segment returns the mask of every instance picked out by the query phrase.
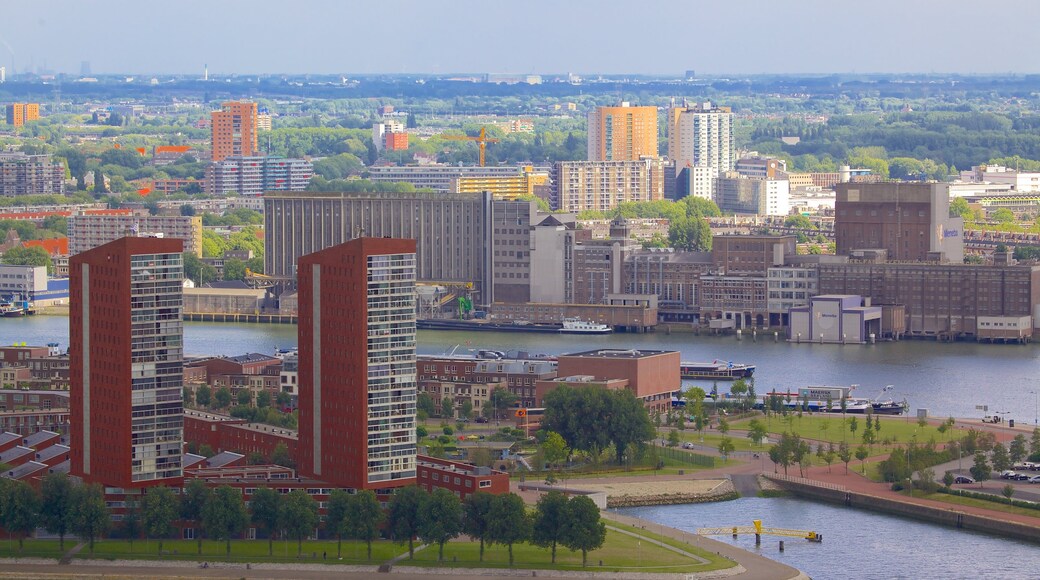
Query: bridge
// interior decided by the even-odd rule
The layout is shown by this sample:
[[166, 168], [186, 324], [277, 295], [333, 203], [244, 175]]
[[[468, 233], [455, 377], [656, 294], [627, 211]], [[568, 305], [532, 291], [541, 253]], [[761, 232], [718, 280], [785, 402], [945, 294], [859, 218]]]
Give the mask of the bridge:
[[767, 527], [762, 526], [761, 520], [753, 520], [753, 526], [738, 526], [707, 528], [699, 528], [696, 534], [705, 536], [716, 535], [724, 535], [731, 534], [734, 538], [741, 534], [754, 534], [756, 537], [756, 543], [760, 543], [761, 539], [761, 535], [766, 535], [803, 538], [812, 542], [822, 542], [823, 535], [813, 531]]

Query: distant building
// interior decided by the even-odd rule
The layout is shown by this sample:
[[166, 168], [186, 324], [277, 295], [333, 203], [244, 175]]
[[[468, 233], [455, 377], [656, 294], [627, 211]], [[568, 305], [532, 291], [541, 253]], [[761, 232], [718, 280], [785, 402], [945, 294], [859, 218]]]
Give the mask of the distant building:
[[820, 295], [811, 298], [808, 305], [792, 308], [790, 312], [790, 324], [788, 328], [788, 339], [809, 342], [845, 344], [850, 343], [866, 343], [871, 336], [879, 337], [881, 333], [882, 307], [869, 305], [870, 300], [856, 295]]
[[13, 103], [6, 106], [6, 123], [15, 127], [23, 126], [26, 123], [40, 119], [40, 105], [37, 103]]
[[836, 253], [844, 256], [857, 249], [886, 249], [888, 259], [902, 261], [947, 261], [958, 264], [963, 262], [963, 218], [950, 217], [948, 183], [886, 182], [873, 184], [861, 183], [843, 183], [836, 186], [835, 223]]
[[[628, 390], [652, 412], [666, 412], [670, 409], [672, 397], [682, 388], [680, 373], [680, 353], [676, 351], [602, 349], [559, 355], [558, 377], [591, 377], [593, 381], [623, 380], [607, 388], [623, 388]], [[537, 405], [542, 406], [546, 394], [560, 384], [559, 380], [538, 382]], [[578, 380], [566, 384], [581, 385], [582, 381]]]
[[740, 176], [752, 178], [769, 179], [779, 178], [787, 171], [786, 160], [766, 157], [755, 156], [738, 159], [735, 164], [735, 170]]
[[51, 156], [46, 154], [30, 155], [20, 152], [0, 153], [0, 196], [7, 196], [65, 194], [65, 167], [63, 163], [52, 161]]
[[182, 479], [181, 461], [183, 441], [181, 300], [183, 273], [181, 240], [125, 237], [72, 257], [71, 282], [70, 334], [72, 474], [107, 487], [132, 488], [164, 484], [177, 486]]
[[716, 201], [720, 209], [724, 212], [770, 216], [786, 216], [789, 212], [790, 189], [788, 180], [765, 177], [746, 177], [735, 171], [725, 173], [717, 179]]
[[378, 151], [387, 150], [395, 151], [408, 149], [408, 139], [404, 124], [399, 121], [391, 120], [386, 120], [373, 125], [372, 130], [372, 135], [373, 143]]
[[[381, 166], [377, 165], [368, 168], [370, 181], [383, 182], [399, 182], [410, 183], [417, 189], [431, 189], [435, 191], [444, 193], [452, 191], [453, 180], [463, 177], [520, 177], [528, 170], [525, 166], [485, 166], [422, 165], [408, 166]], [[534, 171], [547, 171], [545, 167], [535, 167]]]
[[289, 159], [277, 157], [255, 156], [248, 157], [234, 156], [210, 164], [206, 169], [206, 192], [211, 195], [227, 195], [233, 193], [245, 196], [259, 196], [268, 191], [304, 191], [313, 176], [313, 165], [310, 161], [302, 159]]
[[248, 102], [226, 102], [221, 104], [221, 110], [211, 113], [211, 137], [212, 161], [219, 161], [232, 156], [253, 156], [259, 151], [257, 131], [258, 127], [258, 107], [256, 103]]
[[416, 483], [416, 244], [413, 239], [359, 238], [299, 258], [299, 337], [300, 473], [342, 487], [357, 489], [387, 489]]
[[664, 164], [660, 159], [645, 158], [631, 161], [561, 161], [554, 165], [551, 184], [550, 205], [553, 209], [574, 212], [588, 210], [611, 211], [623, 202], [638, 202], [659, 200], [664, 198], [663, 180]]
[[257, 129], [260, 131], [272, 131], [272, 115], [266, 111], [258, 113], [257, 118]]
[[23, 298], [30, 301], [35, 300], [37, 292], [45, 293], [47, 289], [47, 268], [43, 266], [12, 265], [2, 264], [0, 268], [0, 297], [7, 297], [14, 296]]
[[548, 172], [535, 171], [533, 167], [526, 167], [520, 175], [500, 176], [461, 176], [452, 180], [451, 193], [473, 193], [490, 192], [495, 198], [514, 199], [520, 196], [534, 196], [537, 187], [547, 185], [551, 179]]
[[163, 237], [183, 240], [184, 250], [202, 256], [202, 222], [200, 216], [160, 216], [112, 215], [74, 215], [68, 218], [69, 244], [69, 253], [74, 255], [91, 249], [126, 236], [132, 236], [148, 234], [162, 234]]
[[691, 188], [688, 195], [714, 200], [714, 179], [724, 172], [734, 170], [733, 113], [729, 107], [719, 107], [706, 102], [693, 105], [671, 106], [668, 111], [667, 127], [668, 131], [668, 157], [676, 163], [677, 172], [689, 167], [698, 175], [690, 180]]
[[625, 101], [619, 106], [613, 107], [597, 107], [588, 113], [587, 157], [588, 161], [635, 161], [645, 157], [658, 157], [658, 123], [657, 106], [631, 106]]

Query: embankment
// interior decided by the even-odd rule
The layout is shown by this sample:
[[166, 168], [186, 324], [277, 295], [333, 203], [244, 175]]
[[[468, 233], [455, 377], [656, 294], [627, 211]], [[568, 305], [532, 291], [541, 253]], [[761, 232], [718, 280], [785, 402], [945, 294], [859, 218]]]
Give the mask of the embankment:
[[833, 503], [907, 517], [962, 529], [983, 532], [1005, 537], [1040, 543], [1040, 526], [1004, 520], [998, 518], [962, 512], [954, 508], [942, 508], [913, 502], [909, 498], [905, 500], [883, 497], [850, 491], [842, 487], [796, 478], [786, 478], [765, 476], [784, 489], [797, 496], [815, 499], [820, 499]]

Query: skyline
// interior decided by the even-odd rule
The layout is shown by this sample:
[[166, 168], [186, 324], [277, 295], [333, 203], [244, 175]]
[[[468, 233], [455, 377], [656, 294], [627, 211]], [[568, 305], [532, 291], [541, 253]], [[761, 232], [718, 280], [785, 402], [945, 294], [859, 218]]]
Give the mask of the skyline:
[[[82, 62], [89, 62], [91, 74], [202, 74], [207, 65], [211, 75], [296, 74], [420, 74], [481, 73], [682, 75], [686, 69], [702, 74], [923, 73], [999, 74], [1040, 72], [1029, 50], [1030, 22], [1040, 15], [1040, 4], [1022, 0], [995, 0], [984, 13], [1000, 21], [1000, 42], [974, 41], [966, 24], [981, 23], [975, 4], [960, 0], [939, 5], [881, 0], [858, 12], [853, 4], [811, 0], [746, 8], [701, 3], [691, 8], [657, 0], [634, 7], [616, 2], [574, 1], [559, 6], [545, 0], [533, 0], [516, 7], [473, 0], [416, 2], [401, 0], [347, 4], [322, 0], [306, 3], [291, 11], [271, 0], [212, 2], [187, 0], [178, 4], [178, 18], [171, 18], [164, 6], [112, 0], [78, 4], [46, 0], [33, 4], [35, 16], [0, 22], [0, 65], [19, 75], [27, 69], [79, 74]], [[862, 40], [848, 43], [850, 32], [859, 32]], [[982, 50], [983, 45], [999, 47], [999, 58], [993, 50]]]

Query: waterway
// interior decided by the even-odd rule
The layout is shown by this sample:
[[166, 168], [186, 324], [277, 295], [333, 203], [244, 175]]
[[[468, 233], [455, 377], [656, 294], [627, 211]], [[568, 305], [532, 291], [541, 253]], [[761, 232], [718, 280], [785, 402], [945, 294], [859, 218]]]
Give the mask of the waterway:
[[[803, 539], [763, 536], [762, 545], [756, 548], [753, 535], [741, 536], [736, 540], [729, 536], [714, 536], [717, 540], [736, 545], [797, 568], [816, 579], [909, 579], [932, 578], [957, 579], [980, 578], [1020, 578], [1037, 577], [1037, 545], [922, 522], [794, 498], [743, 498], [725, 502], [618, 509], [619, 513], [644, 519], [693, 533], [701, 527], [750, 526], [753, 519], [761, 519], [764, 526], [815, 531], [823, 535], [823, 543], [811, 543]], [[781, 554], [777, 548], [780, 540], [785, 541], [785, 551]]]
[[[1040, 348], [1036, 345], [1007, 345], [964, 342], [939, 344], [920, 340], [860, 345], [795, 344], [765, 336], [743, 338], [702, 336], [681, 333], [619, 334], [596, 336], [523, 333], [419, 331], [417, 350], [423, 354], [440, 354], [454, 349], [461, 354], [477, 348], [556, 354], [600, 348], [679, 350], [684, 361], [726, 360], [756, 365], [756, 389], [759, 394], [775, 389], [783, 391], [809, 385], [859, 385], [857, 396], [875, 397], [885, 385], [893, 385], [892, 399], [906, 399], [913, 410], [926, 409], [934, 416], [976, 417], [997, 413], [1021, 423], [1035, 424], [1040, 384]], [[234, 355], [248, 352], [273, 353], [275, 349], [296, 346], [295, 325], [261, 324], [185, 323], [185, 352], [190, 355]], [[68, 343], [68, 317], [57, 316], [38, 316], [22, 318], [0, 318], [0, 345], [23, 341], [29, 344]], [[988, 411], [977, 410], [976, 405], [987, 405]], [[728, 390], [728, 383], [719, 383], [720, 390]]]

